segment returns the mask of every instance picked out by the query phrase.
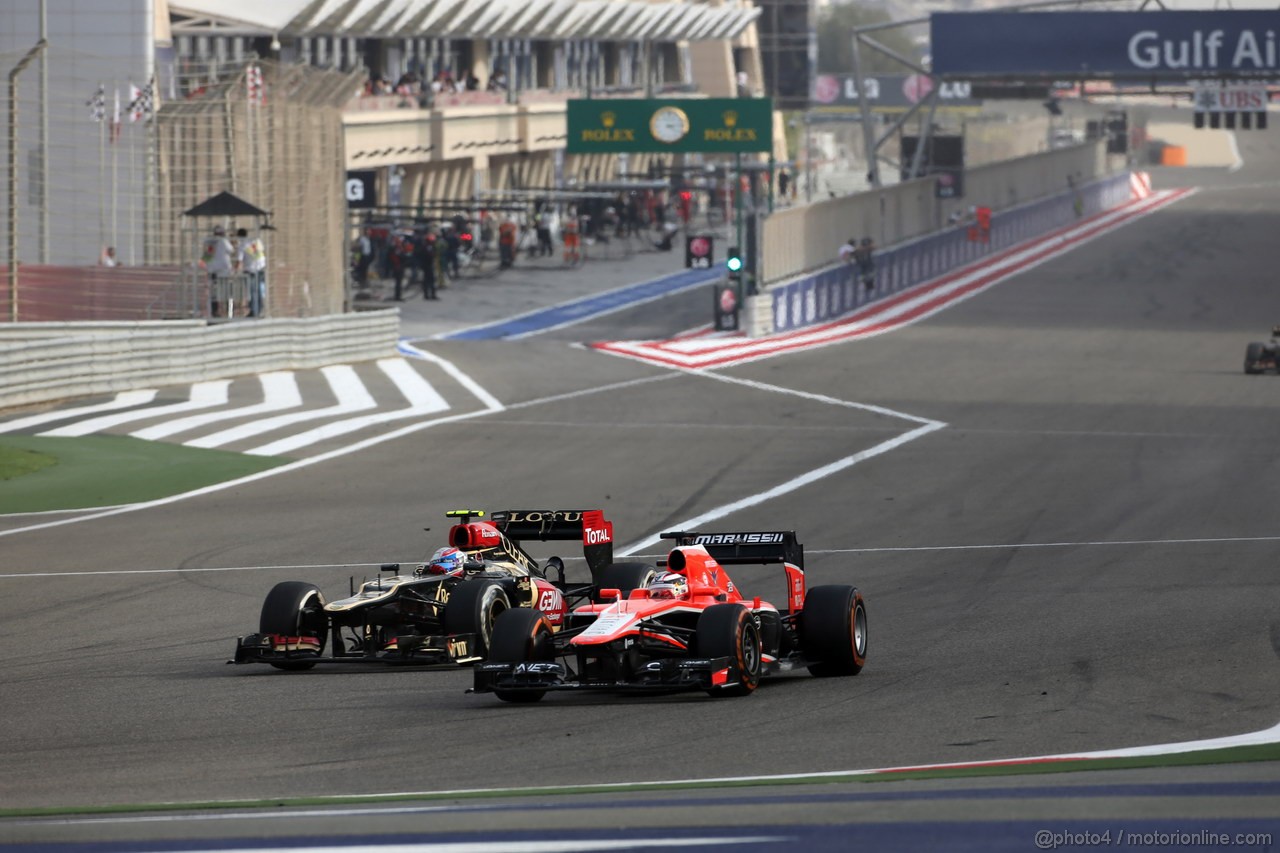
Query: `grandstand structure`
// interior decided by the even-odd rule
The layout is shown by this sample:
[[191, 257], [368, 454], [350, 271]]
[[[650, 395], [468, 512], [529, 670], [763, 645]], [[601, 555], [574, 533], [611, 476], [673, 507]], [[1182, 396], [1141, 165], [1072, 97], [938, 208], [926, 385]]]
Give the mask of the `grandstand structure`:
[[[0, 10], [0, 64], [12, 69], [39, 38], [43, 7], [48, 41], [40, 61], [17, 77], [15, 230], [20, 263], [68, 268], [97, 265], [109, 245], [125, 268], [192, 265], [201, 235], [181, 213], [224, 189], [269, 212], [273, 314], [302, 315], [343, 310], [348, 172], [373, 173], [375, 191], [384, 205], [474, 199], [497, 192], [578, 185], [671, 166], [672, 155], [570, 155], [565, 152], [566, 100], [581, 97], [722, 97], [766, 95], [756, 24], [761, 12], [753, 0], [144, 0], [15, 0]], [[0, 174], [0, 198], [8, 198], [8, 179]]]

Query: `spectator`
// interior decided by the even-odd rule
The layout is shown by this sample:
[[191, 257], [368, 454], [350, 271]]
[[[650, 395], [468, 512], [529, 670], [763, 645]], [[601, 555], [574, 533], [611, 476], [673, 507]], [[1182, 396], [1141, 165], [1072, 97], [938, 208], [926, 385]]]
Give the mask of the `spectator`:
[[115, 247], [109, 246], [105, 248], [103, 253], [99, 260], [99, 265], [105, 267], [116, 267], [120, 264], [117, 259]]
[[568, 265], [574, 264], [581, 260], [579, 236], [579, 224], [576, 207], [571, 206], [562, 224], [562, 230], [564, 249], [564, 262]]
[[791, 178], [787, 170], [784, 168], [779, 171], [777, 178], [777, 188], [779, 201], [789, 203], [790, 197], [789, 193], [791, 188]]
[[446, 223], [443, 227], [443, 268], [449, 277], [456, 279], [459, 275], [460, 270], [458, 253], [461, 246], [461, 238], [456, 227], [452, 224]]
[[390, 265], [395, 287], [394, 292], [394, 301], [404, 301], [403, 292], [403, 283], [406, 273], [411, 273], [411, 268], [413, 261], [414, 246], [410, 235], [402, 233], [395, 233], [392, 237], [389, 249]]
[[436, 235], [427, 229], [419, 236], [414, 247], [413, 255], [414, 267], [417, 274], [421, 279], [424, 299], [433, 300], [437, 299], [436, 286]]
[[537, 255], [549, 257], [555, 253], [552, 240], [552, 232], [555, 216], [553, 207], [548, 203], [544, 202], [537, 216]]
[[874, 253], [875, 245], [871, 237], [863, 237], [854, 253], [854, 259], [857, 265], [860, 279], [866, 292], [871, 292], [875, 286], [875, 270]]
[[225, 229], [221, 226], [214, 226], [211, 237], [205, 240], [202, 255], [202, 262], [209, 274], [210, 282], [210, 317], [220, 317], [222, 300], [226, 297], [233, 266], [234, 251], [231, 242], [226, 238]]
[[368, 283], [368, 271], [374, 260], [374, 253], [372, 241], [372, 229], [365, 228], [353, 246], [354, 277], [357, 284], [364, 288]]
[[853, 237], [840, 246], [838, 253], [841, 261], [847, 264], [851, 264], [855, 263], [855, 255], [857, 248], [857, 238]]
[[245, 276], [249, 287], [250, 308], [249, 317], [261, 317], [266, 298], [265, 272], [267, 265], [265, 247], [262, 240], [257, 236], [250, 240], [246, 229], [242, 228], [237, 231], [238, 245], [237, 264]]
[[491, 76], [486, 87], [488, 91], [505, 91], [507, 88], [507, 78], [504, 70], [499, 69]]
[[518, 233], [517, 225], [508, 214], [503, 220], [499, 228], [499, 243], [500, 265], [503, 269], [511, 267], [514, 263]]

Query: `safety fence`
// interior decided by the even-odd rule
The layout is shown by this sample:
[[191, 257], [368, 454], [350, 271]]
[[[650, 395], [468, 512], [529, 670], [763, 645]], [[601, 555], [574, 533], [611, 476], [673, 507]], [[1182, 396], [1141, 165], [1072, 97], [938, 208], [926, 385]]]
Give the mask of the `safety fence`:
[[968, 222], [910, 241], [874, 251], [874, 290], [860, 286], [857, 266], [843, 262], [772, 286], [764, 293], [752, 298], [751, 332], [754, 336], [789, 331], [835, 319], [856, 309], [1031, 238], [1041, 235], [1086, 216], [1119, 206], [1132, 198], [1131, 176], [1127, 172], [1062, 193], [993, 213], [989, 234], [978, 233], [976, 223]]
[[201, 321], [167, 321], [128, 323], [19, 323], [0, 326], [0, 408], [289, 369], [309, 369], [336, 363], [364, 361], [395, 355], [400, 316], [396, 308], [359, 313], [306, 318], [267, 319], [257, 322], [208, 325]]

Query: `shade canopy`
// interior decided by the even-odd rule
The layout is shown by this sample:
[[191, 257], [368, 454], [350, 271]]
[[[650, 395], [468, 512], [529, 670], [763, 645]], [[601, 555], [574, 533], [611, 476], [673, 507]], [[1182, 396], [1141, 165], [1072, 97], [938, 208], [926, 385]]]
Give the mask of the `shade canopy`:
[[247, 216], [268, 217], [269, 213], [227, 191], [222, 191], [188, 210], [182, 215], [193, 217]]

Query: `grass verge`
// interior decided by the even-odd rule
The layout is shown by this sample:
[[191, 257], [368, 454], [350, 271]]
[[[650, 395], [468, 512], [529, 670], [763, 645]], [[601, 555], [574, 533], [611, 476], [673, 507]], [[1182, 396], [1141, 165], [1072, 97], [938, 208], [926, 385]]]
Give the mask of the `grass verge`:
[[0, 437], [0, 460], [28, 458], [33, 452], [53, 461], [37, 469], [28, 463], [28, 471], [0, 481], [0, 514], [88, 508], [119, 505], [158, 499], [262, 471], [291, 461], [277, 457], [258, 457], [223, 451], [188, 447], [121, 436], [97, 436], [66, 438], [13, 435]]

